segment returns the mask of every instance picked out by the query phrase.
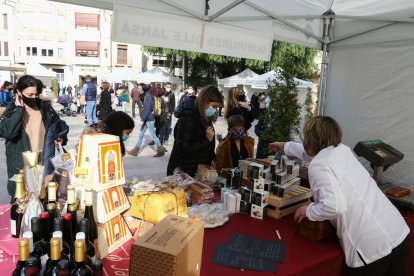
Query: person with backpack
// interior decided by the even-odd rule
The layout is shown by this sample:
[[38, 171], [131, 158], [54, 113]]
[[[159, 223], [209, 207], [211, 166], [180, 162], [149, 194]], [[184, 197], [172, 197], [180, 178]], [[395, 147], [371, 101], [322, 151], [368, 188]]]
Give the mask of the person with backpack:
[[[128, 155], [137, 156], [141, 147], [146, 130], [149, 129], [152, 137], [157, 148], [157, 153], [152, 157], [160, 157], [165, 154], [165, 150], [162, 146], [159, 139], [156, 134], [154, 124], [155, 120], [154, 113], [155, 108], [154, 99], [152, 95], [150, 90], [150, 86], [142, 83], [140, 85], [145, 93], [143, 105], [140, 115], [142, 121], [142, 125], [139, 137], [135, 147], [128, 151], [127, 150]], [[155, 87], [152, 87], [152, 93], [156, 93], [157, 91]]]
[[1, 107], [5, 107], [9, 105], [10, 101], [11, 103], [13, 99], [13, 95], [12, 93], [13, 89], [13, 85], [11, 82], [7, 81], [5, 81], [3, 85], [3, 89], [0, 94], [0, 103]]

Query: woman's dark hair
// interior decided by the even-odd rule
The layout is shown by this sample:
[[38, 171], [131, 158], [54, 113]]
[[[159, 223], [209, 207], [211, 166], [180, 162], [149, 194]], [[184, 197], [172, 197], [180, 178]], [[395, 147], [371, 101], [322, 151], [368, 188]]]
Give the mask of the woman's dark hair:
[[212, 102], [216, 102], [222, 104], [223, 102], [222, 96], [218, 88], [214, 85], [208, 85], [204, 87], [203, 88], [199, 94], [194, 102], [194, 107], [196, 111], [200, 116], [200, 117], [204, 123], [209, 124], [211, 119], [206, 117], [204, 112], [204, 108], [205, 104]]
[[105, 133], [117, 136], [120, 138], [121, 150], [121, 151], [124, 156], [125, 152], [125, 147], [122, 139], [123, 133], [124, 130], [133, 129], [135, 125], [134, 121], [133, 120], [129, 115], [124, 112], [120, 111], [117, 111], [110, 113], [104, 121], [105, 127]]
[[144, 83], [140, 83], [139, 86], [141, 86], [144, 92], [147, 92], [150, 88], [150, 86]]
[[306, 152], [309, 156], [314, 156], [318, 154], [321, 150], [330, 146], [334, 146], [335, 147], [341, 143], [342, 131], [339, 125], [333, 118], [326, 116], [316, 116], [311, 118], [306, 121], [303, 129], [303, 133], [304, 137], [303, 142], [304, 148]]
[[22, 92], [25, 89], [29, 87], [36, 87], [37, 94], [40, 94], [42, 91], [43, 83], [38, 79], [30, 75], [24, 75], [18, 79], [16, 86], [18, 90], [18, 91]]
[[160, 97], [164, 96], [166, 92], [165, 88], [160, 88], [158, 91], [158, 97]]

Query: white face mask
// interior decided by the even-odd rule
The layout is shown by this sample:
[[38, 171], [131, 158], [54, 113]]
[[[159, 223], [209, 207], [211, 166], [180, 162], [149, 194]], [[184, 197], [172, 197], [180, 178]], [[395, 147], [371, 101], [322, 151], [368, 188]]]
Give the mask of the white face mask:
[[171, 88], [166, 88], [166, 91], [169, 92], [171, 91]]

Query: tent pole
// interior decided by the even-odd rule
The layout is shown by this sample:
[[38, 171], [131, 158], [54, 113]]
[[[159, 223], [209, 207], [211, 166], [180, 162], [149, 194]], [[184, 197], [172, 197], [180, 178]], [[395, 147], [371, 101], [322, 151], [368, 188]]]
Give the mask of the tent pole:
[[323, 15], [327, 15], [324, 19], [324, 34], [322, 46], [323, 55], [322, 58], [321, 72], [318, 89], [318, 115], [324, 115], [327, 84], [327, 79], [328, 69], [330, 58], [329, 48], [331, 27], [333, 26], [333, 18], [328, 16], [333, 14], [333, 11], [329, 11]]

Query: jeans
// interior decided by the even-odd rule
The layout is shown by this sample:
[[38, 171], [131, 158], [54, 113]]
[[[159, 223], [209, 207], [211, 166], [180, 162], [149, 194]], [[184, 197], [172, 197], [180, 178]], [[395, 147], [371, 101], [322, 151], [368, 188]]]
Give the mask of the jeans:
[[150, 122], [146, 122], [146, 124], [142, 126], [138, 141], [137, 142], [136, 147], [141, 147], [143, 140], [143, 138], [147, 129], [147, 127], [150, 131], [150, 133], [154, 141], [156, 146], [159, 147], [161, 146], [160, 141], [156, 135], [155, 132], [154, 121], [148, 121]]
[[167, 118], [166, 124], [165, 128], [166, 128], [164, 140], [167, 141], [168, 141], [170, 135], [172, 131], [172, 127], [171, 129], [172, 123], [172, 116], [174, 115], [170, 114], [169, 118]]
[[135, 118], [135, 105], [137, 105], [140, 110], [140, 100], [132, 100], [132, 117]]
[[88, 123], [89, 124], [97, 123], [98, 121], [96, 114], [96, 101], [88, 101], [86, 104], [86, 115]]

